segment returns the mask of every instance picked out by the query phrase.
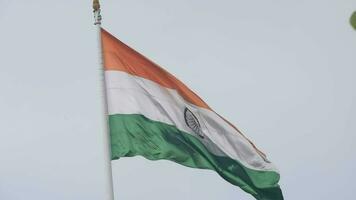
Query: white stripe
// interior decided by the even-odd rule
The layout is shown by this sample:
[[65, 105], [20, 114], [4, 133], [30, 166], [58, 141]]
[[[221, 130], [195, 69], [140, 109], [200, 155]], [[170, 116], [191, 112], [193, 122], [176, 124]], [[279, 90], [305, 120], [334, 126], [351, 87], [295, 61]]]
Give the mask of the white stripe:
[[[246, 167], [257, 170], [270, 171], [277, 171], [273, 164], [267, 162], [260, 156], [249, 142], [239, 133], [219, 116], [210, 110], [193, 105], [187, 102], [178, 94], [176, 90], [166, 88], [152, 81], [120, 71], [105, 71], [107, 89], [109, 112], [110, 115], [117, 114], [141, 114], [150, 119], [155, 121], [159, 121], [167, 124], [176, 126], [179, 129], [194, 136], [204, 143], [210, 152], [218, 156], [227, 156], [240, 162]], [[204, 139], [199, 137], [186, 125], [184, 113], [185, 107], [192, 111], [199, 121], [204, 135]]]

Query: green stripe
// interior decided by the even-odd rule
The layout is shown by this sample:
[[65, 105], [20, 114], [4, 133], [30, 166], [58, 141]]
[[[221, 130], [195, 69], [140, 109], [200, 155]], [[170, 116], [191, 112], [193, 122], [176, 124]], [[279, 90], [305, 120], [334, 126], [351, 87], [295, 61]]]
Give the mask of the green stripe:
[[110, 115], [109, 121], [111, 137], [112, 157], [113, 160], [123, 157], [131, 157], [140, 155], [150, 160], [157, 160], [164, 159], [173, 161], [182, 165], [194, 168], [207, 169], [213, 170], [220, 174], [227, 181], [241, 188], [245, 191], [251, 194], [258, 200], [283, 200], [282, 193], [278, 185], [279, 177], [279, 173], [268, 171], [259, 171], [246, 168], [237, 161], [227, 157], [218, 156], [211, 154], [201, 142], [195, 137], [187, 133], [181, 131], [174, 126], [151, 120], [141, 115], [122, 115]]

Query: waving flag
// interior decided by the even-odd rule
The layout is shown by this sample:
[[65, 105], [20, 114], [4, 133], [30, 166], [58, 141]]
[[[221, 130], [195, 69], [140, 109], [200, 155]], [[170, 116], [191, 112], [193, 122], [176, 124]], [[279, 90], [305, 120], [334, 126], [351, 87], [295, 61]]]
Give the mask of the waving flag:
[[282, 200], [283, 196], [278, 184], [280, 175], [273, 164], [266, 159], [265, 155], [261, 152], [234, 126], [215, 112], [200, 98], [179, 80], [169, 73], [117, 39], [102, 28], [102, 39], [108, 106], [112, 156], [113, 161], [122, 157], [143, 156], [150, 160], [158, 160], [163, 159], [170, 160], [188, 167], [214, 170], [227, 181], [241, 188], [260, 200]]

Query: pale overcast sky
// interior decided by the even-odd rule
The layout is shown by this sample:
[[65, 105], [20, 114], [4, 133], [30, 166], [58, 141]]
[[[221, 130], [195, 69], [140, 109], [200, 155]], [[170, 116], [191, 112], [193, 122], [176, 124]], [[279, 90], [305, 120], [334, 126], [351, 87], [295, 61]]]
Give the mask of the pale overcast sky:
[[[177, 1], [156, 0], [103, 0], [103, 26], [114, 35], [173, 73], [201, 96], [219, 113], [235, 124], [268, 155], [281, 171], [281, 186], [286, 200], [317, 200], [354, 199], [356, 159], [356, 32], [349, 24], [349, 17], [356, 8], [356, 1], [350, 0], [184, 0]], [[96, 80], [98, 75], [96, 31], [93, 22], [91, 1], [0, 0], [0, 200], [101, 200], [105, 197], [103, 162], [98, 122], [100, 117]], [[168, 161], [153, 162], [137, 157], [113, 161], [113, 175], [116, 200], [253, 200], [250, 196], [238, 188], [226, 182], [214, 172], [187, 168]]]

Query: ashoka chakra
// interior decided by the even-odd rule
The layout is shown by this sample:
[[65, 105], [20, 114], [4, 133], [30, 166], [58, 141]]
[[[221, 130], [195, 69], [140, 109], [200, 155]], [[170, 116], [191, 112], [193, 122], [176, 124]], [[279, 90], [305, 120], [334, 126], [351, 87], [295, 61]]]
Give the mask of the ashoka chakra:
[[199, 137], [204, 138], [204, 136], [201, 129], [201, 126], [197, 117], [187, 108], [186, 107], [184, 113], [185, 121], [187, 125], [193, 132], [199, 136]]

